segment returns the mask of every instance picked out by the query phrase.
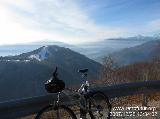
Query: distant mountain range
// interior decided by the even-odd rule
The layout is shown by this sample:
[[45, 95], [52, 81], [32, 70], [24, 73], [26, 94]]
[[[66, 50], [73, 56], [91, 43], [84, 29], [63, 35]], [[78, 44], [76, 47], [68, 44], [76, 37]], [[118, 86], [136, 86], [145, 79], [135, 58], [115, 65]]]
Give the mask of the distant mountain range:
[[68, 48], [61, 47], [54, 45], [50, 45], [52, 46], [43, 46], [33, 51], [14, 56], [12, 56], [0, 57], [0, 90], [1, 97], [0, 95], [0, 101], [8, 100], [12, 99], [16, 99], [33, 96], [46, 94], [46, 92], [44, 88], [44, 84], [46, 80], [47, 80], [51, 77], [52, 73], [56, 66], [58, 67], [58, 75], [60, 79], [64, 80], [67, 86], [78, 84], [83, 81], [81, 81], [81, 79], [80, 75], [77, 71], [78, 69], [85, 68], [89, 68], [89, 79], [98, 79], [98, 77], [101, 66], [100, 64], [90, 59], [85, 56], [73, 51]]
[[127, 48], [139, 45], [149, 41], [156, 40], [160, 37], [158, 36], [156, 36], [150, 37], [138, 35], [139, 36], [124, 38], [118, 38], [106, 39], [101, 41], [89, 43], [82, 44], [76, 45], [70, 45], [65, 43], [53, 41], [45, 40], [37, 42], [33, 42], [26, 44], [10, 45], [0, 46], [0, 56], [14, 55], [18, 55], [22, 53], [29, 52], [33, 50], [43, 46], [46, 45], [57, 45], [63, 47], [69, 48], [74, 51], [78, 52], [85, 55], [90, 58], [96, 61], [101, 62], [102, 62], [102, 59], [109, 54], [113, 53], [113, 52], [122, 50], [123, 48]]
[[145, 62], [153, 60], [154, 57], [160, 57], [160, 40], [155, 40], [153, 41], [149, 41], [145, 43], [134, 47], [128, 48], [126, 48], [117, 52], [112, 53], [111, 56], [118, 64], [123, 65], [131, 64], [137, 62]]
[[1, 45], [0, 48], [0, 56], [4, 56], [13, 55], [11, 56], [16, 55], [20, 55], [18, 54], [29, 52], [39, 48], [46, 45], [57, 45], [63, 47], [74, 47], [71, 45], [60, 42], [54, 41], [45, 40], [41, 41], [33, 42], [21, 44], [5, 45]]
[[85, 51], [82, 50], [81, 53], [86, 55], [88, 57], [96, 61], [101, 63], [103, 60], [103, 58], [114, 52], [120, 51], [121, 50], [125, 48], [128, 48], [136, 46], [144, 43], [150, 41], [156, 40], [160, 38], [159, 36], [152, 36], [154, 37], [145, 36], [137, 35], [139, 36], [132, 37], [122, 38], [118, 38], [106, 39], [102, 41], [96, 42], [85, 44], [80, 45], [79, 47], [83, 49], [85, 49]]

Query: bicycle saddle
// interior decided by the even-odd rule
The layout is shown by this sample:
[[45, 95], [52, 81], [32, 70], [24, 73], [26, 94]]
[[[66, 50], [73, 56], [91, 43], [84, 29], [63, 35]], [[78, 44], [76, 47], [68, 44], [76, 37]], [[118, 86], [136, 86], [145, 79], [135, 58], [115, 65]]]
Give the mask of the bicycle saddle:
[[78, 72], [83, 73], [89, 72], [88, 71], [87, 67], [86, 69], [82, 69], [78, 70]]

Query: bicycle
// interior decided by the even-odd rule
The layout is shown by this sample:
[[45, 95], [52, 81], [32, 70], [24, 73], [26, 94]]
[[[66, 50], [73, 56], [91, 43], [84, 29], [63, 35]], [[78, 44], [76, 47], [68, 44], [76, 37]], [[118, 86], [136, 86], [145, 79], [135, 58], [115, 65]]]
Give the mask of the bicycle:
[[53, 74], [53, 75], [50, 80], [48, 80], [45, 84], [45, 89], [50, 93], [56, 93], [57, 95], [57, 100], [52, 103], [51, 104], [46, 106], [39, 111], [35, 118], [36, 119], [77, 119], [76, 116], [72, 110], [68, 107], [64, 105], [61, 105], [60, 102], [60, 95], [62, 91], [63, 91], [65, 87], [65, 83], [61, 80], [58, 79], [57, 74], [58, 76], [57, 71], [57, 66]]
[[93, 91], [90, 87], [90, 85], [87, 79], [87, 75], [88, 69], [83, 69], [78, 71], [80, 73], [81, 73], [82, 78], [83, 82], [81, 86], [78, 91], [79, 92], [81, 97], [80, 98], [80, 113], [79, 118], [82, 119], [110, 119], [111, 105], [109, 99], [103, 92], [99, 91]]
[[[54, 105], [52, 104], [44, 108], [37, 114], [36, 119], [51, 119], [49, 118], [48, 117], [49, 113], [52, 111], [57, 113], [52, 114], [51, 116], [57, 117], [55, 118], [52, 117], [52, 119], [77, 119], [77, 118], [82, 119], [110, 119], [111, 105], [109, 101], [109, 99], [103, 92], [97, 91], [93, 91], [90, 89], [90, 85], [88, 81], [87, 80], [87, 75], [88, 69], [83, 69], [78, 71], [80, 74], [81, 72], [83, 82], [81, 86], [78, 90], [79, 100], [79, 105], [78, 105], [80, 108], [77, 114], [77, 109], [76, 112], [75, 110], [76, 114], [68, 107], [64, 105], [60, 105], [59, 102], [59, 96], [61, 91], [64, 90], [65, 85], [62, 82], [51, 87], [58, 91], [51, 91], [49, 90], [53, 90], [53, 89], [47, 88], [48, 91], [54, 93], [52, 92], [56, 93], [58, 92], [58, 98], [55, 104]], [[62, 116], [65, 114], [58, 114], [60, 113], [59, 109], [65, 109], [68, 113], [68, 118], [66, 116]], [[55, 72], [57, 72], [57, 67], [54, 73], [53, 74], [54, 79], [56, 77], [57, 79], [57, 73], [55, 77]], [[41, 118], [43, 114], [45, 114], [46, 112], [47, 116], [45, 118]], [[61, 87], [59, 91], [57, 88], [57, 87]], [[61, 86], [59, 85], [63, 85], [64, 86]], [[49, 84], [48, 82], [47, 84]]]

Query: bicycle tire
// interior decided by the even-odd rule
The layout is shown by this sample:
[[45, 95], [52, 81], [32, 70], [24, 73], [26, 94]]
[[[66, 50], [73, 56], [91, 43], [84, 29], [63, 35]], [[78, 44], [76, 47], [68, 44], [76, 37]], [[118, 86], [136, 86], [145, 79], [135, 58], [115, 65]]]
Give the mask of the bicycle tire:
[[[74, 113], [71, 109], [64, 105], [60, 105], [56, 107], [53, 106], [53, 105], [49, 105], [45, 107], [40, 110], [36, 116], [35, 119], [72, 119], [77, 119], [75, 114]], [[61, 109], [64, 110], [63, 112], [62, 110], [63, 113], [62, 114], [58, 114], [59, 116], [58, 118], [57, 114]], [[66, 114], [65, 116], [66, 113], [68, 113], [68, 116], [70, 117], [66, 118]], [[64, 111], [66, 112], [65, 114], [64, 114]], [[46, 115], [43, 114], [47, 113], [46, 114]], [[55, 117], [57, 118], [54, 118]]]
[[[111, 105], [109, 101], [109, 98], [102, 92], [101, 92], [97, 91], [99, 92], [95, 92], [90, 96], [89, 105], [90, 110], [89, 108], [89, 114], [91, 118], [92, 119], [110, 119]], [[103, 111], [103, 115], [102, 113]], [[107, 107], [104, 107], [105, 106]]]

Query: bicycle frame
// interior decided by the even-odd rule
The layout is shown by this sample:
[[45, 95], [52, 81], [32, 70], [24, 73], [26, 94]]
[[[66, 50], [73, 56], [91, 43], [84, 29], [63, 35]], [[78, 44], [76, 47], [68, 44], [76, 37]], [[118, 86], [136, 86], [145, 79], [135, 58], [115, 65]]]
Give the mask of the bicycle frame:
[[81, 75], [82, 79], [83, 82], [78, 90], [78, 91], [81, 95], [80, 106], [80, 119], [85, 118], [86, 118], [86, 114], [89, 110], [90, 109], [89, 104], [88, 98], [85, 96], [90, 93], [90, 87], [89, 89], [90, 85], [87, 79], [87, 74], [85, 73]]
[[85, 94], [89, 92], [89, 87], [90, 85], [87, 79], [87, 74], [85, 73], [86, 74], [82, 74], [81, 78], [82, 76], [82, 80], [83, 82], [78, 91], [80, 94]]
[[60, 104], [60, 96], [61, 92], [58, 92], [57, 95], [57, 100], [55, 100], [57, 101], [53, 100], [53, 103], [50, 104], [54, 107], [53, 108], [57, 110], [56, 115], [57, 115], [57, 119], [60, 119], [60, 115], [59, 112], [58, 107]]

